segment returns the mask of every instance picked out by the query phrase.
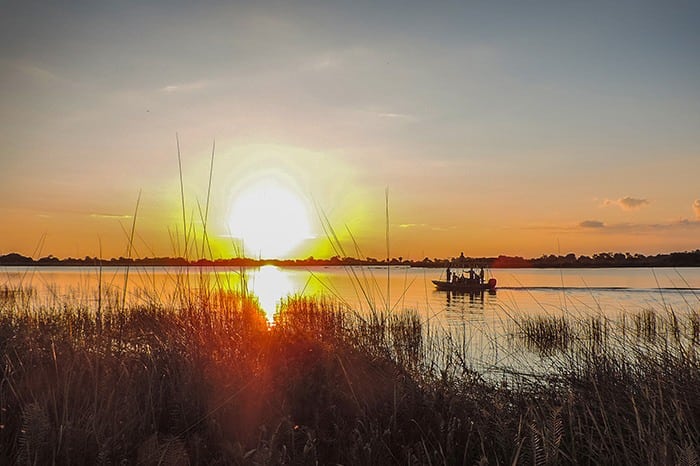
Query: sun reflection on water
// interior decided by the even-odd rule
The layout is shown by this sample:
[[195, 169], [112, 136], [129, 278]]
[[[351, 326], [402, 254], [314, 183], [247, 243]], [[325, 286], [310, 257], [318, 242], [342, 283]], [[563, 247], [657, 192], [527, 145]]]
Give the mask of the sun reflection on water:
[[275, 266], [267, 265], [250, 272], [249, 283], [249, 290], [257, 296], [260, 306], [266, 314], [267, 321], [271, 323], [275, 314], [277, 305], [281, 299], [298, 291], [289, 275]]

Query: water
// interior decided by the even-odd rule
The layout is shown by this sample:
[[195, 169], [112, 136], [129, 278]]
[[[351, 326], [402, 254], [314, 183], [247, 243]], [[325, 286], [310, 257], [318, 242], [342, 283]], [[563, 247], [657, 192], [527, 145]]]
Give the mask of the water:
[[[469, 321], [486, 319], [500, 313], [536, 314], [560, 312], [578, 313], [599, 312], [608, 315], [652, 309], [672, 308], [676, 313], [700, 308], [700, 268], [656, 268], [556, 269], [495, 269], [487, 272], [486, 278], [495, 277], [498, 281], [497, 292], [471, 295], [436, 291], [430, 280], [444, 278], [444, 271], [439, 269], [391, 267], [387, 287], [387, 269], [380, 267], [324, 267], [282, 268], [266, 266], [246, 269], [159, 267], [130, 267], [127, 287], [128, 299], [130, 303], [146, 302], [150, 299], [171, 299], [173, 290], [187, 277], [192, 288], [202, 286], [203, 280], [221, 287], [234, 290], [240, 289], [243, 276], [249, 290], [256, 294], [268, 315], [272, 316], [280, 299], [291, 294], [332, 297], [342, 301], [358, 311], [412, 309], [426, 318], [450, 325]], [[95, 300], [98, 288], [120, 292], [124, 289], [125, 268], [115, 267], [6, 267], [0, 269], [0, 288], [29, 287], [46, 301], [78, 300], [85, 303]]]
[[[635, 315], [647, 310], [664, 311], [669, 309], [678, 314], [700, 310], [700, 268], [528, 269], [496, 269], [487, 272], [486, 278], [495, 277], [498, 281], [496, 293], [457, 294], [435, 290], [431, 280], [444, 277], [444, 270], [393, 266], [389, 271], [381, 267], [335, 267], [281, 268], [267, 266], [247, 269], [160, 267], [131, 267], [126, 282], [128, 304], [178, 303], [177, 290], [194, 290], [203, 287], [238, 290], [243, 286], [256, 295], [270, 322], [281, 299], [294, 294], [332, 298], [343, 302], [357, 312], [413, 310], [420, 315], [431, 335], [454, 342], [468, 354], [475, 368], [485, 372], [493, 368], [511, 367], [520, 370], [526, 363], [529, 371], [546, 361], [531, 355], [523, 355], [521, 347], [512, 345], [507, 335], [514, 330], [513, 322], [523, 316], [534, 315], [572, 316], [603, 315], [613, 319], [622, 314]], [[125, 287], [126, 269], [119, 267], [8, 267], [0, 269], [0, 289], [21, 287], [33, 290], [32, 305], [54, 309], [77, 304], [89, 309], [96, 309], [100, 292], [103, 304], [107, 299], [119, 301]]]

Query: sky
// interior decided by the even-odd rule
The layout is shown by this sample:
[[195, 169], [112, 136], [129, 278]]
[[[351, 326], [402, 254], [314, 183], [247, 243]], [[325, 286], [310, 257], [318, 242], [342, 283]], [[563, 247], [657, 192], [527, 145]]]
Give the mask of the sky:
[[199, 254], [206, 222], [207, 256], [226, 257], [243, 253], [250, 256], [327, 257], [336, 253], [328, 238], [338, 237], [346, 255], [385, 257], [388, 191], [389, 255], [407, 258], [506, 255], [579, 254], [614, 251], [648, 254], [700, 249], [700, 4], [691, 1], [527, 2], [322, 1], [314, 2], [180, 2], [176, 1], [66, 2], [0, 1], [0, 254], [119, 257], [129, 254], [141, 256]]

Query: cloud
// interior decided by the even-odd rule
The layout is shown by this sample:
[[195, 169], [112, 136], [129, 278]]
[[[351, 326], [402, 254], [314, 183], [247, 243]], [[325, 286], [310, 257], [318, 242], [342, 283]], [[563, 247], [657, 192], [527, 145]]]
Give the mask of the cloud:
[[627, 196], [616, 200], [605, 199], [603, 202], [603, 206], [617, 205], [619, 207], [624, 210], [635, 210], [640, 208], [650, 203], [647, 199], [639, 198], [635, 198]]
[[602, 222], [592, 221], [581, 222], [580, 226], [585, 227], [584, 223], [593, 222], [588, 227], [596, 227], [596, 223], [600, 224], [600, 227], [604, 227], [605, 231], [612, 233], [616, 232], [631, 233], [656, 233], [661, 232], [694, 229], [700, 228], [700, 220], [679, 219], [681, 220], [658, 223], [648, 223], [644, 224], [630, 223], [604, 224]]
[[165, 86], [160, 89], [161, 92], [170, 93], [186, 92], [199, 90], [205, 88], [210, 84], [205, 80], [193, 81], [195, 82], [175, 84]]
[[49, 84], [63, 81], [62, 78], [47, 68], [35, 63], [23, 61], [19, 62], [11, 63], [14, 68], [28, 78], [38, 82], [49, 83]]
[[88, 217], [95, 218], [116, 219], [125, 219], [132, 218], [132, 216], [130, 215], [117, 214], [103, 213], [91, 213]]
[[389, 109], [370, 106], [371, 107], [358, 108], [358, 112], [363, 118], [368, 117], [375, 118], [386, 121], [403, 122], [414, 122], [419, 120], [419, 115], [396, 111]]
[[649, 201], [646, 199], [638, 199], [630, 197], [625, 197], [618, 200], [618, 204], [624, 209], [630, 210], [632, 209], [636, 209], [649, 204]]
[[543, 225], [534, 225], [526, 227], [518, 227], [517, 229], [537, 231], [542, 231], [552, 233], [566, 233], [579, 232], [583, 229], [596, 230], [603, 234], [617, 234], [621, 233], [630, 234], [638, 234], [666, 232], [691, 231], [700, 230], [700, 220], [681, 219], [677, 220], [657, 223], [607, 223], [597, 220], [586, 220], [582, 221], [577, 224]]
[[579, 226], [583, 228], [604, 228], [605, 226], [603, 222], [602, 221], [594, 220], [586, 220], [579, 223]]
[[415, 117], [412, 115], [404, 113], [388, 112], [380, 112], [376, 115], [381, 118], [399, 119], [408, 120], [415, 120]]
[[303, 62], [301, 68], [316, 71], [329, 71], [338, 69], [356, 63], [361, 60], [367, 60], [372, 54], [371, 50], [361, 47], [353, 47], [349, 48], [328, 51], [314, 56]]
[[696, 216], [696, 218], [700, 220], [700, 199], [696, 199], [693, 204], [693, 208]]
[[455, 230], [457, 226], [451, 225], [433, 225], [425, 223], [405, 223], [403, 224], [397, 224], [398, 228], [403, 229], [417, 229], [433, 231], [439, 231], [441, 232]]
[[337, 68], [341, 66], [343, 62], [342, 58], [337, 55], [331, 54], [325, 54], [327, 55], [320, 56], [313, 59], [306, 67], [310, 68], [317, 71], [333, 69]]

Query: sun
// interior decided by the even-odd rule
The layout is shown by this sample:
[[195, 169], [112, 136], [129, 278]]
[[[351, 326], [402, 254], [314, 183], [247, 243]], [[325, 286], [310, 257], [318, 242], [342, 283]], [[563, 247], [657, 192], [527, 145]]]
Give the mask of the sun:
[[235, 197], [230, 208], [229, 225], [231, 235], [241, 240], [246, 254], [266, 258], [282, 258], [305, 240], [312, 238], [308, 209], [302, 197], [293, 190], [272, 179], [264, 179], [256, 182], [246, 187]]

